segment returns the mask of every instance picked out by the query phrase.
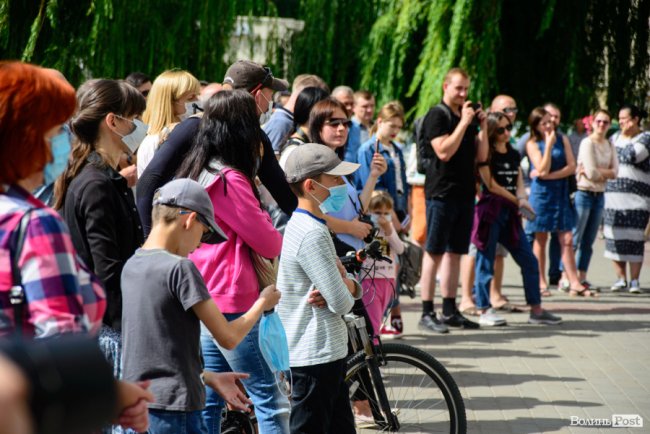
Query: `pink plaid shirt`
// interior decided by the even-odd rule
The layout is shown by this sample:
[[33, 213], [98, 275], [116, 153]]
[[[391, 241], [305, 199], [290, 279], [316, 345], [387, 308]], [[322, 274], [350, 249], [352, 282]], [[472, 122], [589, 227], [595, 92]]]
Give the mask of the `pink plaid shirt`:
[[17, 230], [21, 218], [28, 210], [32, 209], [24, 245], [18, 263], [21, 273], [26, 302], [23, 312], [24, 317], [23, 328], [24, 334], [42, 338], [70, 332], [84, 332], [95, 333], [99, 330], [106, 307], [105, 293], [99, 281], [80, 260], [73, 246], [67, 226], [58, 214], [20, 187], [14, 185], [0, 187], [0, 336], [11, 334], [14, 329], [14, 310], [9, 301], [9, 291], [12, 286], [11, 259], [10, 252], [15, 249]]

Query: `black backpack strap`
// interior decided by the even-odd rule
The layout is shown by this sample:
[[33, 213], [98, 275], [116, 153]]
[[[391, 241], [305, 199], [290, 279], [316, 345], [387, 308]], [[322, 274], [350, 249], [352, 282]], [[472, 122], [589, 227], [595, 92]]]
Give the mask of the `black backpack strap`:
[[24, 289], [22, 285], [22, 280], [21, 271], [18, 263], [21, 255], [27, 234], [27, 229], [30, 221], [32, 209], [29, 209], [21, 218], [18, 227], [15, 249], [11, 257], [12, 285], [9, 296], [10, 303], [13, 307], [14, 313], [14, 320], [15, 326], [14, 330], [17, 335], [21, 335], [23, 320], [23, 309], [25, 302], [25, 298]]

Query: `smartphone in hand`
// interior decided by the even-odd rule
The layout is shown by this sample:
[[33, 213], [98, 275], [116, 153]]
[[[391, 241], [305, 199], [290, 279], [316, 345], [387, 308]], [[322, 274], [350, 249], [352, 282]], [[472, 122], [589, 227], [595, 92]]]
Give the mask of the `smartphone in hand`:
[[529, 208], [521, 207], [519, 209], [523, 217], [529, 221], [534, 221], [536, 218], [536, 214], [528, 209]]

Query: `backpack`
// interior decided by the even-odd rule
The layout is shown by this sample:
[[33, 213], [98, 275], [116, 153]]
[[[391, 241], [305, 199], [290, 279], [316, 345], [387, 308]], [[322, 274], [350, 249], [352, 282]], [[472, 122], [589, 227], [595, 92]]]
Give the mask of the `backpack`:
[[416, 119], [414, 123], [417, 151], [417, 170], [419, 173], [426, 174], [433, 158], [434, 158], [433, 150], [429, 141], [423, 135], [422, 127], [425, 119], [432, 111], [437, 109], [442, 111], [450, 124], [452, 120], [452, 116], [450, 110], [446, 105], [440, 103], [429, 110], [426, 115]]

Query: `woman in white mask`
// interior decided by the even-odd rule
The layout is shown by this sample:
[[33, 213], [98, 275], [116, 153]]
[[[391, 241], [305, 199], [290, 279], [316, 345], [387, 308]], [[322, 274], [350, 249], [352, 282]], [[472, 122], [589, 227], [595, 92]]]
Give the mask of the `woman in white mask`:
[[58, 210], [69, 227], [72, 243], [83, 261], [104, 283], [106, 294], [107, 308], [99, 335], [99, 343], [108, 360], [113, 363], [115, 377], [119, 378], [121, 351], [120, 335], [122, 304], [120, 279], [123, 266], [143, 242], [143, 234], [132, 191], [128, 186], [126, 179], [117, 172], [120, 156], [144, 138], [144, 126], [137, 118], [143, 112], [146, 103], [141, 93], [125, 82], [98, 78], [82, 84], [77, 93], [77, 111], [69, 123], [75, 138], [67, 168], [55, 183], [55, 201], [54, 208]]
[[195, 113], [199, 94], [201, 90], [199, 81], [189, 72], [181, 70], [170, 70], [162, 73], [155, 79], [148, 96], [146, 109], [143, 115], [143, 122], [148, 125], [148, 133], [137, 152], [137, 174], [139, 178], [153, 157], [155, 153], [176, 124]]

